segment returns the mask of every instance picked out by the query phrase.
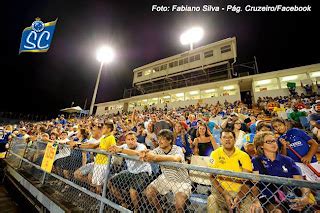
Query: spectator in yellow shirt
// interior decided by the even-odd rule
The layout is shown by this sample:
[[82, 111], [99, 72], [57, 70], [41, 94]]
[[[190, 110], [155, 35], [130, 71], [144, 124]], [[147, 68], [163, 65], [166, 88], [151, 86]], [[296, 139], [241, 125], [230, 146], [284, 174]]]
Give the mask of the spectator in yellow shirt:
[[[97, 193], [101, 193], [103, 182], [104, 182], [106, 178], [106, 174], [108, 167], [108, 156], [103, 154], [97, 154], [95, 159], [93, 171], [92, 180], [92, 184], [96, 186], [97, 190]], [[101, 139], [98, 150], [108, 151], [108, 149], [112, 146], [116, 145], [116, 141], [114, 136], [112, 134], [114, 127], [113, 123], [111, 122], [107, 122], [105, 123], [104, 132], [104, 137]]]
[[[218, 212], [219, 210], [223, 212], [227, 211], [231, 211], [236, 208], [242, 212], [255, 212], [256, 209], [258, 212], [262, 212], [261, 206], [258, 200], [253, 201], [253, 199], [249, 192], [250, 189], [248, 185], [245, 180], [229, 177], [223, 176], [212, 176], [212, 181], [213, 185], [212, 190], [212, 194], [208, 198], [208, 212]], [[227, 170], [237, 172], [247, 172], [251, 173], [253, 168], [250, 158], [248, 154], [235, 147], [235, 133], [228, 129], [224, 129], [221, 133], [221, 142], [222, 146], [211, 153], [210, 158], [210, 163], [211, 161], [210, 167], [218, 169]]]

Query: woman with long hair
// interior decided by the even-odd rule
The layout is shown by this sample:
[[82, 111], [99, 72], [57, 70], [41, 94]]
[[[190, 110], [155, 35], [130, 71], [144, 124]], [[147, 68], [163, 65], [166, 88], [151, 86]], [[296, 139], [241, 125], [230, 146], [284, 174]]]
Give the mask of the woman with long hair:
[[198, 126], [197, 132], [196, 134], [197, 136], [194, 141], [194, 153], [195, 155], [206, 156], [210, 156], [211, 152], [219, 147], [209, 129], [205, 123], [199, 123]]
[[186, 159], [190, 159], [191, 155], [192, 155], [192, 151], [189, 136], [182, 124], [180, 122], [176, 122], [174, 126], [173, 132], [174, 138], [174, 144], [182, 148], [184, 154]]
[[242, 123], [241, 120], [238, 119], [234, 122], [232, 130], [235, 133], [236, 137], [236, 141], [235, 146], [239, 148], [240, 149], [242, 148], [243, 144], [243, 139], [246, 133], [245, 132], [241, 130]]

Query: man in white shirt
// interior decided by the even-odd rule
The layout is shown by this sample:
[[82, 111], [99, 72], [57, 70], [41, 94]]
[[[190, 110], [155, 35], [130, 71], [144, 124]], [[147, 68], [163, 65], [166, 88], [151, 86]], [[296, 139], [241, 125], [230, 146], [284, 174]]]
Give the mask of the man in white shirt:
[[[127, 170], [122, 171], [110, 178], [108, 183], [108, 187], [111, 192], [118, 201], [123, 207], [127, 208], [128, 206], [121, 192], [122, 191], [129, 191], [131, 200], [134, 205], [135, 211], [137, 211], [139, 207], [139, 195], [147, 186], [150, 183], [151, 179], [150, 177], [152, 173], [151, 165], [149, 163], [127, 159], [125, 159], [127, 167]], [[111, 146], [109, 149], [110, 152], [115, 153], [121, 153], [134, 156], [138, 156], [140, 151], [146, 150], [146, 146], [143, 144], [137, 142], [136, 132], [130, 131], [125, 136], [126, 144], [119, 146]]]
[[[88, 162], [88, 161], [91, 163], [88, 163], [85, 165], [81, 167], [74, 172], [74, 176], [77, 180], [91, 184], [92, 176], [93, 174], [94, 162], [90, 162], [90, 158], [91, 154], [88, 152], [86, 152], [82, 154], [85, 161]], [[100, 141], [103, 136], [103, 125], [98, 125], [93, 128], [93, 133], [91, 138], [85, 143], [78, 146], [79, 148], [90, 149], [95, 149], [99, 147], [99, 145]]]

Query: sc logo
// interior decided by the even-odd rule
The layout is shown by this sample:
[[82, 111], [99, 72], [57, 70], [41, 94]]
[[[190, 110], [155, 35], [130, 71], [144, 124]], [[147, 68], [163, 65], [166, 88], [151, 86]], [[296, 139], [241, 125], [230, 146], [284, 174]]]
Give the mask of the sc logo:
[[26, 43], [24, 46], [24, 48], [29, 49], [47, 49], [49, 46], [50, 37], [51, 35], [49, 31], [43, 31], [38, 38], [38, 34], [34, 31], [30, 31], [27, 37], [26, 38]]

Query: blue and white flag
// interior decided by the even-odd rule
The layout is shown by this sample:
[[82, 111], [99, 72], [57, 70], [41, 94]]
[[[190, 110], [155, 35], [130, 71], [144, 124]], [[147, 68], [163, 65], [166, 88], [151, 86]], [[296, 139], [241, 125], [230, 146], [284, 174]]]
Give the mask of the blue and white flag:
[[46, 52], [49, 50], [50, 46], [53, 36], [57, 20], [51, 22], [45, 23], [42, 22], [40, 18], [36, 18], [36, 19], [32, 24], [30, 27], [26, 27], [23, 31], [20, 45], [19, 54], [22, 52]]

